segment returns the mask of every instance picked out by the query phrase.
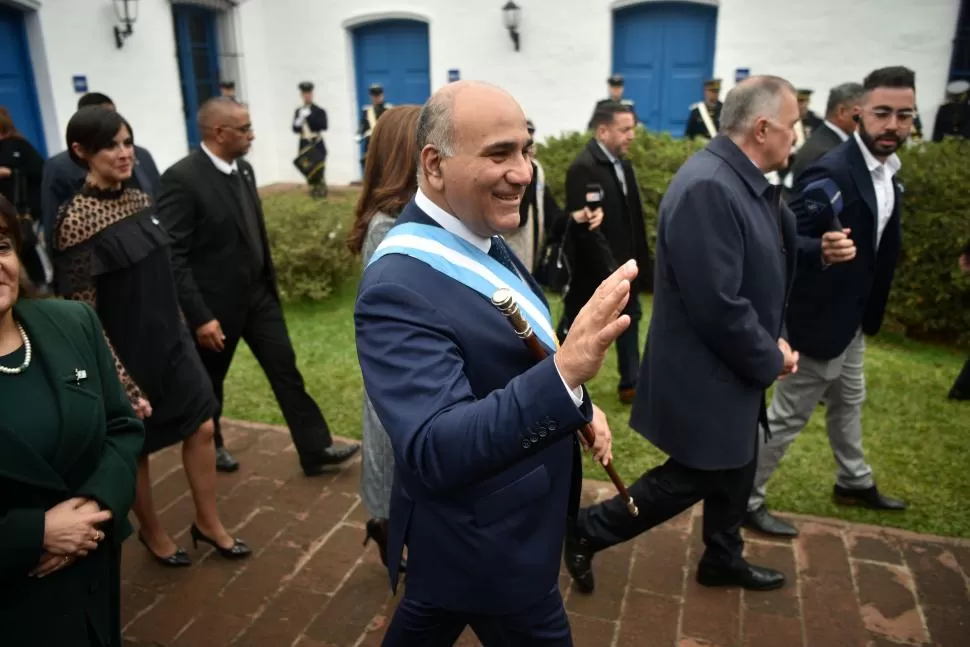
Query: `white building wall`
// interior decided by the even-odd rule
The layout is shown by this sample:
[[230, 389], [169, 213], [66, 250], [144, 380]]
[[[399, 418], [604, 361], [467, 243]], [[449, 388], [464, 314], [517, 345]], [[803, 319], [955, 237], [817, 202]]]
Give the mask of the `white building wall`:
[[[404, 17], [421, 19], [429, 23], [431, 91], [447, 82], [447, 70], [458, 68], [463, 79], [484, 79], [510, 90], [536, 124], [539, 138], [584, 127], [595, 101], [607, 95], [605, 79], [612, 71], [612, 10], [638, 3], [630, 0], [522, 0], [521, 49], [517, 53], [503, 24], [500, 0], [244, 0], [221, 26], [220, 34], [231, 33], [236, 42], [226, 44], [238, 66], [233, 71], [241, 98], [250, 105], [257, 138], [251, 156], [260, 184], [303, 180], [292, 164], [298, 140], [289, 127], [299, 100], [297, 84], [305, 79], [316, 83], [316, 102], [328, 111], [328, 182], [341, 185], [359, 177], [358, 150], [354, 140], [359, 110], [368, 97], [356, 97], [351, 28], [366, 21]], [[752, 73], [775, 73], [790, 79], [796, 86], [816, 89], [811, 108], [823, 114], [829, 88], [885, 65], [904, 64], [917, 71], [917, 93], [925, 130], [931, 130], [936, 107], [943, 95], [960, 0], [862, 0], [852, 3], [841, 0], [706, 0], [719, 7], [714, 66], [715, 75], [724, 79], [724, 93], [733, 85], [735, 67], [750, 68]], [[139, 143], [150, 149], [163, 170], [188, 152], [170, 4], [168, 0], [142, 0], [134, 33], [120, 50], [115, 47], [112, 29], [116, 22], [112, 3], [106, 0], [17, 0], [41, 8], [27, 21], [50, 153], [63, 150], [63, 131], [78, 100], [70, 79], [77, 74], [87, 75], [89, 89], [109, 94], [132, 123]]]
[[[81, 95], [74, 91], [72, 76], [86, 75], [89, 91], [103, 92], [113, 99], [118, 109], [132, 125], [137, 143], [149, 149], [162, 170], [186, 154], [188, 150], [173, 30], [171, 7], [167, 0], [142, 0], [133, 35], [127, 39], [121, 49], [116, 48], [113, 27], [117, 24], [113, 3], [96, 0], [44, 0], [35, 17], [36, 27], [29, 30], [34, 67], [43, 69], [43, 74], [36, 74], [49, 154], [65, 150], [64, 131]], [[32, 42], [39, 36], [43, 39], [44, 57], [39, 59]]]

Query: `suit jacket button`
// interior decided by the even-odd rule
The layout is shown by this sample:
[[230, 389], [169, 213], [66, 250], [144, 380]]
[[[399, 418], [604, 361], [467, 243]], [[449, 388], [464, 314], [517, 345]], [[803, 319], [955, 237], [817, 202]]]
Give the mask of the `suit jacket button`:
[[533, 433], [530, 437], [531, 442], [533, 443], [537, 443], [539, 439], [539, 437], [537, 434]]
[[550, 432], [554, 432], [558, 429], [558, 425], [555, 420], [551, 420], [546, 423], [546, 427]]
[[529, 440], [527, 439], [523, 439], [521, 444], [523, 448], [528, 449], [531, 445]]
[[538, 435], [539, 435], [540, 438], [544, 438], [547, 436], [547, 432], [544, 430], [540, 430]]

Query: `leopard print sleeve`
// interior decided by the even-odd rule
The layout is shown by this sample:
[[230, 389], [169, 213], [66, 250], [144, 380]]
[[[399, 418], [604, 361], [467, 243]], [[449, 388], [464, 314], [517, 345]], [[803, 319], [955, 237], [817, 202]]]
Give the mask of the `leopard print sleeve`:
[[[81, 301], [89, 305], [97, 312], [97, 290], [94, 278], [91, 273], [90, 246], [85, 244], [106, 225], [101, 223], [94, 222], [83, 207], [85, 198], [77, 196], [62, 207], [58, 214], [52, 236], [56, 282], [58, 294], [67, 299]], [[145, 396], [126, 369], [106, 332], [105, 338], [114, 360], [117, 373], [128, 398], [133, 405]]]

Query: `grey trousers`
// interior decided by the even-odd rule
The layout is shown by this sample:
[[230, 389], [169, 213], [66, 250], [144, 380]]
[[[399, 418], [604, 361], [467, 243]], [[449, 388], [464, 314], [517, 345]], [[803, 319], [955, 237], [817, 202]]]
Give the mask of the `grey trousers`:
[[767, 414], [771, 436], [761, 448], [753, 490], [748, 502], [748, 511], [755, 510], [764, 503], [767, 483], [788, 448], [807, 423], [818, 403], [824, 399], [826, 403], [826, 425], [830, 444], [837, 466], [837, 482], [841, 487], [864, 489], [873, 486], [872, 470], [865, 460], [863, 451], [861, 417], [865, 394], [864, 362], [865, 340], [860, 329], [844, 352], [838, 357], [828, 360], [818, 360], [803, 356], [799, 359], [798, 371], [777, 382]]
[[371, 518], [389, 518], [390, 499], [394, 475], [395, 459], [391, 442], [368, 396], [365, 391], [363, 400], [361, 453], [362, 459], [362, 467], [359, 491], [363, 504]]

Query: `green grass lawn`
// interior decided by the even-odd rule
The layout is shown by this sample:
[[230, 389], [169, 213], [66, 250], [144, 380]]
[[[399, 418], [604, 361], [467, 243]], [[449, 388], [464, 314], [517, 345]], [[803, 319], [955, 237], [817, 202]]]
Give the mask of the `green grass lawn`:
[[[891, 526], [935, 534], [970, 537], [970, 422], [970, 404], [946, 401], [947, 390], [965, 358], [953, 351], [885, 335], [869, 342], [865, 365], [869, 392], [864, 415], [865, 445], [881, 489], [908, 501], [909, 510], [895, 514], [843, 508], [832, 504], [830, 497], [835, 471], [823, 424], [824, 414], [819, 409], [800, 438], [795, 442], [770, 483], [768, 505], [774, 509]], [[290, 305], [286, 309], [287, 323], [309, 392], [317, 399], [335, 434], [360, 438], [361, 380], [355, 352], [352, 314], [356, 285], [355, 280], [323, 303]], [[607, 413], [614, 436], [614, 455], [617, 469], [628, 484], [649, 468], [663, 461], [664, 456], [628, 427], [629, 409], [616, 400], [616, 357], [612, 352], [599, 376], [588, 386], [595, 402]], [[226, 384], [226, 416], [269, 423], [284, 422], [263, 373], [245, 345], [241, 343]], [[601, 468], [587, 461], [584, 474], [589, 478], [608, 480]], [[645, 317], [640, 334], [645, 338], [650, 300], [644, 299]], [[553, 320], [558, 320], [561, 304], [553, 299]]]

